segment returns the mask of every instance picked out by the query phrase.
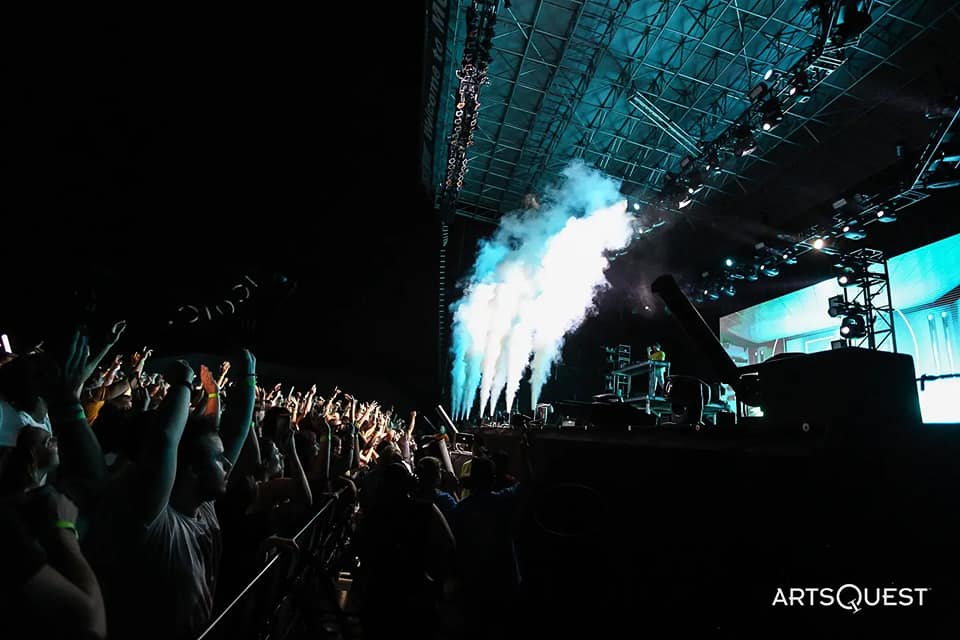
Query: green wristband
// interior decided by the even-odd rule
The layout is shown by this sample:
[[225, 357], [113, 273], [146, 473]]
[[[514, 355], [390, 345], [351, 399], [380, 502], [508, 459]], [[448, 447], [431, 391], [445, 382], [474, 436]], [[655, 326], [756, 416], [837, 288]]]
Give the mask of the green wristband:
[[72, 531], [77, 538], [80, 538], [74, 522], [63, 520], [59, 520], [54, 523], [55, 527], [59, 529], [63, 529]]

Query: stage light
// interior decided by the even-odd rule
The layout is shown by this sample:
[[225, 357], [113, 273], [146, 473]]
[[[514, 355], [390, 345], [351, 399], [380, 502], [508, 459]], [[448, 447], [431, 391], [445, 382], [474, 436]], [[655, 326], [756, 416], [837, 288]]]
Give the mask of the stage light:
[[792, 81], [788, 92], [790, 96], [795, 96], [798, 102], [806, 102], [809, 98], [810, 91], [809, 86], [809, 77], [806, 71], [801, 70], [797, 72]]
[[762, 121], [762, 129], [765, 131], [770, 131], [775, 128], [783, 119], [783, 112], [778, 99], [774, 97], [766, 101], [761, 107]]
[[933, 314], [928, 314], [928, 321], [932, 321], [934, 318]]
[[877, 211], [877, 221], [884, 223], [891, 223], [896, 221], [897, 217], [895, 213], [891, 211], [882, 208]]
[[689, 195], [681, 197], [676, 206], [680, 209], [682, 209], [692, 203], [692, 199]]
[[733, 148], [734, 154], [738, 157], [744, 157], [751, 154], [756, 150], [757, 146], [756, 140], [750, 128], [746, 125], [740, 125], [734, 130], [733, 134], [735, 139]]
[[779, 275], [779, 269], [772, 266], [763, 270], [764, 274], [768, 277], [775, 277]]
[[941, 314], [941, 318], [947, 318], [948, 315], [946, 311], [942, 311]]
[[867, 235], [864, 229], [847, 225], [843, 229], [843, 237], [852, 240], [863, 240]]
[[788, 265], [793, 265], [797, 264], [797, 259], [793, 257], [789, 256], [785, 258], [784, 263]]
[[823, 249], [825, 245], [825, 241], [821, 238], [816, 238], [813, 242], [812, 244], [814, 249], [818, 250], [822, 250]]
[[734, 263], [733, 259], [729, 258], [728, 257], [725, 261], [725, 265], [728, 267], [732, 267], [734, 264]]
[[763, 78], [764, 81], [768, 81], [773, 77], [774, 73], [775, 72], [773, 68], [770, 68], [764, 73]]
[[731, 283], [721, 288], [722, 292], [729, 297], [733, 297], [736, 293], [736, 289]]
[[843, 314], [846, 307], [846, 303], [843, 295], [837, 295], [828, 299], [828, 315], [831, 317], [837, 317]]
[[759, 277], [756, 271], [751, 271], [748, 275], [747, 273], [746, 279], [751, 282], [756, 282], [759, 278]]
[[867, 330], [866, 323], [861, 315], [849, 315], [842, 320], [840, 331], [841, 335], [848, 338], [861, 338], [867, 335]]
[[709, 291], [706, 289], [703, 290], [703, 295], [706, 296], [709, 294]]
[[768, 91], [768, 87], [765, 83], [761, 82], [749, 91], [748, 96], [751, 101], [757, 101], [765, 95]]
[[634, 210], [639, 211], [640, 209], [640, 203], [636, 202], [633, 205]]
[[720, 169], [719, 154], [714, 150], [710, 150], [707, 154], [705, 161], [705, 168], [708, 172], [719, 173]]

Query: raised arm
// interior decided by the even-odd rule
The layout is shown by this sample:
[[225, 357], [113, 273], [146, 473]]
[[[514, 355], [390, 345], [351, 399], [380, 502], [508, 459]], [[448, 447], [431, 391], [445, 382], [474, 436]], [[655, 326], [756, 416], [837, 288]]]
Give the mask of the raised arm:
[[244, 349], [237, 363], [231, 367], [237, 373], [235, 389], [229, 394], [226, 410], [221, 421], [220, 434], [224, 449], [224, 454], [232, 465], [236, 463], [252, 422], [255, 404], [256, 382], [256, 357], [248, 350]]
[[89, 349], [86, 337], [76, 331], [68, 347], [66, 357], [60, 367], [59, 378], [47, 397], [52, 426], [59, 443], [62, 463], [60, 469], [59, 480], [74, 500], [86, 510], [106, 479], [107, 471], [101, 447], [87, 421], [80, 401], [83, 385], [90, 369], [87, 365]]
[[105, 357], [110, 349], [114, 347], [126, 327], [126, 321], [119, 321], [113, 325], [105, 343], [101, 350], [88, 359], [86, 364], [84, 380], [89, 379]]
[[138, 493], [133, 506], [144, 524], [149, 524], [167, 506], [176, 476], [177, 462], [177, 450], [188, 419], [192, 386], [195, 375], [188, 363], [179, 359], [173, 363], [165, 376], [171, 387], [156, 414], [157, 423], [146, 440], [144, 449], [138, 464]]
[[201, 369], [200, 374], [202, 386], [207, 398], [202, 414], [210, 418], [219, 426], [221, 417], [220, 410], [220, 387], [217, 381], [214, 380], [212, 372], [205, 365], [201, 365]]

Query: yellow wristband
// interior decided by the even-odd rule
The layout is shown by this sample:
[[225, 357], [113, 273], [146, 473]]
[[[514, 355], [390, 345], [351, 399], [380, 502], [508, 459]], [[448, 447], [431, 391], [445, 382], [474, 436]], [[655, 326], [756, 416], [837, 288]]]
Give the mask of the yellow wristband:
[[207, 397], [210, 399], [217, 398], [219, 394], [217, 393], [208, 393]]

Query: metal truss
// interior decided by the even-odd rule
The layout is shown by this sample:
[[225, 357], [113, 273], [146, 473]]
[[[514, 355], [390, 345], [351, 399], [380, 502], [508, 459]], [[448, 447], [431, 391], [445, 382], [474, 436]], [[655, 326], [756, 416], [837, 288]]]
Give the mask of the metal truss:
[[848, 346], [863, 347], [874, 350], [889, 350], [897, 353], [897, 347], [894, 322], [894, 309], [892, 303], [887, 262], [882, 251], [864, 248], [849, 253], [845, 260], [845, 264], [854, 264], [863, 270], [855, 286], [844, 288], [844, 307], [863, 318], [866, 331], [865, 336], [847, 339]]
[[[572, 159], [580, 158], [624, 182], [624, 190], [636, 203], [656, 204], [665, 173], [679, 171], [683, 161], [734, 126], [753, 105], [749, 95], [770, 68], [778, 71], [785, 82], [770, 89], [781, 94], [786, 90], [789, 71], [816, 45], [824, 27], [801, 0], [532, 0], [502, 5], [497, 14], [487, 85], [483, 89], [472, 146], [467, 151], [468, 166], [457, 198], [456, 213], [489, 222], [520, 206], [524, 195], [544, 189]], [[777, 128], [757, 132], [757, 150], [749, 156], [722, 158], [721, 169], [710, 174], [696, 200], [708, 201], [716, 194], [731, 193], [757, 180], [757, 167], [771, 163], [770, 152], [781, 147], [801, 151], [817, 145], [809, 124], [832, 126], [851, 118], [849, 110], [836, 108], [841, 97], [856, 101], [857, 86], [943, 18], [958, 3], [908, 0], [874, 0], [868, 4], [873, 23], [856, 39], [840, 47], [826, 46], [809, 66], [816, 77], [803, 101], [792, 101]], [[440, 107], [447, 114], [456, 110], [456, 95], [449, 91]], [[446, 156], [448, 140], [436, 135], [436, 154]], [[462, 0], [453, 15], [460, 15], [470, 2]]]

